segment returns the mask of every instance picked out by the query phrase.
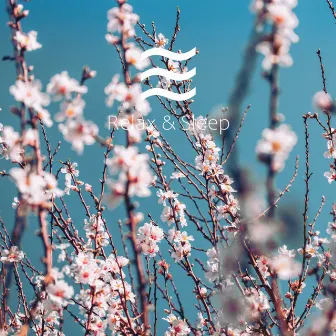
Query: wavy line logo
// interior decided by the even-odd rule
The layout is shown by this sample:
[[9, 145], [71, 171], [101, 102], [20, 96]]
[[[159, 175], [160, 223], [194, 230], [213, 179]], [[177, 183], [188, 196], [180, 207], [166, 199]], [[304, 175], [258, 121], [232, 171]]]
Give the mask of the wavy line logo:
[[[196, 67], [185, 73], [178, 73], [164, 69], [158, 68], [153, 68], [146, 71], [141, 74], [141, 81], [152, 76], [160, 76], [170, 80], [181, 81], [188, 80], [196, 75]], [[153, 88], [146, 91], [141, 94], [141, 98], [144, 100], [152, 96], [160, 96], [176, 101], [184, 101], [190, 99], [196, 95], [196, 88], [195, 88], [188, 92], [184, 93], [177, 93], [166, 90], [168, 89], [157, 88]], [[143, 60], [148, 58], [152, 56], [162, 56], [175, 61], [184, 61], [190, 59], [196, 55], [196, 47], [188, 52], [184, 53], [174, 53], [165, 49], [161, 48], [152, 48], [142, 53], [141, 58]]]

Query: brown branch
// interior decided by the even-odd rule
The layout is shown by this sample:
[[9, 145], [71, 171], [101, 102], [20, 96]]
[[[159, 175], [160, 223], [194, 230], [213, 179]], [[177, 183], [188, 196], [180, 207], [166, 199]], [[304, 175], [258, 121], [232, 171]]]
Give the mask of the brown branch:
[[319, 49], [318, 48], [317, 54], [319, 59], [321, 71], [322, 80], [323, 84], [323, 90], [327, 95], [326, 80], [325, 75], [325, 71], [323, 63], [321, 54], [321, 50]]
[[332, 14], [336, 20], [336, 12], [332, 2], [330, 0], [326, 0], [327, 3], [332, 13]]

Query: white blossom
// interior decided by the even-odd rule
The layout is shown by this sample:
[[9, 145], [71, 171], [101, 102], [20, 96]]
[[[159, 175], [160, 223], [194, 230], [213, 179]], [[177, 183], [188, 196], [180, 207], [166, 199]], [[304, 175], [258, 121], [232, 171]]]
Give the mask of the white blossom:
[[301, 263], [298, 262], [288, 255], [281, 254], [276, 257], [273, 258], [270, 262], [270, 264], [273, 269], [281, 280], [287, 280], [293, 277], [298, 276], [301, 270]]
[[261, 158], [264, 156], [271, 156], [272, 160], [272, 166], [275, 171], [282, 171], [285, 162], [293, 148], [297, 142], [297, 138], [296, 134], [292, 131], [288, 125], [283, 124], [278, 127], [274, 129], [265, 129], [262, 133], [262, 139], [258, 143], [256, 149], [257, 154], [261, 156]]
[[35, 31], [31, 31], [26, 34], [21, 32], [22, 31], [16, 31], [15, 38], [17, 42], [18, 49], [24, 49], [28, 51], [33, 51], [41, 48], [42, 46], [37, 40], [37, 35], [39, 34]]
[[18, 102], [22, 102], [28, 107], [36, 109], [40, 108], [44, 106], [48, 106], [50, 102], [49, 96], [46, 94], [41, 92], [42, 85], [39, 80], [34, 80], [30, 82], [25, 82], [18, 79], [15, 84], [10, 87], [10, 92]]
[[59, 124], [59, 130], [63, 135], [64, 139], [72, 144], [72, 148], [79, 154], [83, 154], [84, 146], [87, 145], [91, 145], [95, 143], [95, 137], [98, 133], [98, 126], [92, 122], [81, 119], [68, 119], [65, 124]]
[[1, 257], [0, 258], [1, 262], [6, 263], [20, 262], [24, 257], [25, 256], [23, 252], [19, 250], [17, 246], [11, 246], [10, 250], [4, 249], [0, 254]]
[[54, 75], [51, 79], [49, 84], [47, 86], [47, 92], [54, 97], [54, 100], [60, 100], [64, 98], [66, 99], [70, 99], [72, 93], [78, 93], [83, 94], [87, 93], [87, 87], [83, 85], [80, 85], [78, 81], [74, 79], [69, 77], [68, 71], [64, 71], [59, 74]]
[[159, 33], [158, 36], [155, 37], [155, 43], [156, 47], [159, 47], [164, 48], [167, 44], [169, 40], [161, 33]]

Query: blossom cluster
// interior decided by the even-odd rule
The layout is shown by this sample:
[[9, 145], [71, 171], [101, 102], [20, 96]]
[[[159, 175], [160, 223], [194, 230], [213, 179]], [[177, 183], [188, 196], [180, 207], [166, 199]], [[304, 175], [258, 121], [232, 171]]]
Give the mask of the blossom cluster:
[[138, 232], [138, 244], [139, 244], [144, 255], [148, 255], [151, 257], [155, 257], [157, 252], [159, 251], [158, 242], [159, 244], [164, 237], [164, 233], [163, 231], [160, 227], [156, 226], [151, 223], [146, 223], [141, 227], [139, 227]]
[[[116, 100], [121, 104], [117, 124], [126, 128], [132, 142], [141, 142], [141, 131], [135, 127], [136, 123], [150, 112], [151, 108], [147, 100], [141, 99], [142, 88], [139, 82], [139, 74], [135, 75], [134, 79], [131, 79], [129, 73], [123, 82], [118, 74], [113, 76], [110, 84], [104, 89], [107, 96], [106, 103], [111, 108]], [[133, 43], [127, 40], [134, 36], [134, 28], [139, 18], [137, 14], [133, 13], [132, 5], [124, 4], [120, 7], [111, 9], [108, 13], [108, 24], [107, 29], [109, 33], [105, 36], [108, 42], [116, 45], [121, 43], [125, 51], [124, 56], [127, 68], [133, 67], [137, 70], [143, 70], [150, 65], [149, 59], [141, 60], [142, 50]]]
[[89, 318], [90, 331], [94, 332], [98, 335], [104, 335], [108, 326], [113, 332], [117, 331], [124, 320], [123, 299], [134, 303], [135, 297], [130, 285], [125, 279], [123, 268], [128, 265], [129, 260], [121, 256], [116, 257], [113, 253], [105, 259], [107, 260], [97, 259], [91, 252], [81, 252], [77, 255], [73, 255], [70, 267], [65, 266], [64, 271], [75, 278], [73, 279], [82, 286], [80, 293], [76, 295], [76, 299], [80, 303], [82, 315], [86, 315], [92, 306], [93, 310], [91, 315], [86, 317], [85, 323]]
[[[64, 279], [64, 275], [55, 268], [52, 271], [52, 283], [50, 283], [43, 289], [43, 284], [45, 280], [45, 276], [36, 276], [35, 281], [35, 286], [41, 290], [40, 299], [37, 303], [35, 311], [35, 317], [34, 324], [32, 328], [33, 332], [38, 335], [44, 333], [49, 336], [53, 336], [59, 334], [59, 327], [61, 322], [63, 309], [69, 305], [74, 294], [74, 288], [67, 283]], [[16, 314], [15, 319], [16, 322], [14, 330], [24, 330], [24, 326], [25, 316], [22, 314]]]
[[34, 170], [31, 166], [26, 166], [24, 169], [20, 168], [13, 168], [10, 170], [10, 174], [16, 184], [18, 189], [21, 194], [21, 198], [22, 204], [18, 205], [23, 207], [26, 206], [33, 208], [39, 206], [47, 206], [47, 202], [53, 197], [60, 197], [63, 195], [63, 191], [58, 188], [58, 182], [53, 174], [46, 172], [40, 174]]
[[22, 160], [23, 148], [21, 144], [21, 141], [19, 133], [14, 130], [13, 127], [9, 126], [4, 126], [0, 123], [0, 130], [1, 134], [0, 141], [0, 152], [1, 156], [5, 158], [6, 160], [10, 160], [14, 162], [21, 162]]
[[173, 314], [169, 314], [167, 318], [163, 318], [171, 325], [165, 333], [165, 336], [174, 336], [179, 335], [177, 336], [189, 335], [191, 331], [186, 322], [178, 318]]
[[187, 226], [187, 222], [185, 216], [185, 212], [186, 206], [177, 199], [178, 196], [179, 195], [168, 189], [165, 193], [160, 189], [157, 193], [158, 198], [158, 203], [163, 205], [163, 210], [160, 218], [162, 222], [166, 222], [169, 226], [178, 219], [182, 227]]
[[131, 196], [146, 197], [150, 195], [149, 187], [153, 181], [152, 175], [149, 169], [148, 160], [148, 154], [138, 154], [138, 148], [134, 146], [124, 147], [125, 146], [116, 145], [113, 150], [114, 154], [113, 158], [107, 160], [107, 165], [110, 170], [111, 174], [118, 174], [118, 180], [109, 179], [108, 183], [111, 193], [107, 198], [108, 204], [112, 207], [117, 205], [125, 195]]
[[12, 94], [16, 101], [23, 103], [26, 107], [36, 112], [36, 115], [46, 126], [51, 127], [53, 123], [51, 119], [50, 114], [44, 107], [48, 106], [50, 103], [50, 99], [48, 94], [41, 92], [42, 86], [41, 81], [34, 79], [30, 81], [17, 80], [15, 84], [10, 87], [10, 93]]
[[[330, 168], [328, 172], [325, 172], [324, 176], [327, 178], [329, 184], [336, 180], [336, 145], [335, 143], [336, 139], [335, 130], [328, 122], [328, 126], [324, 128], [323, 138], [327, 140], [327, 150], [324, 154], [324, 157], [330, 160]], [[322, 111], [328, 115], [329, 114], [334, 111], [335, 103], [333, 99], [330, 94], [325, 91], [319, 91], [314, 95], [313, 100], [313, 106]], [[313, 116], [318, 117], [317, 113]]]
[[293, 10], [297, 6], [298, 0], [273, 0], [269, 1], [259, 0], [253, 0], [251, 6], [252, 11], [256, 13], [257, 17], [257, 28], [261, 29], [264, 24], [270, 24], [272, 31], [269, 35], [265, 35], [262, 42], [257, 45], [257, 50], [265, 56], [263, 62], [263, 67], [266, 71], [271, 70], [274, 65], [278, 65], [284, 67], [288, 67], [293, 64], [293, 60], [289, 53], [290, 49], [292, 43], [297, 43], [300, 39], [293, 30], [298, 26], [299, 21]]
[[[82, 98], [83, 94], [87, 93], [88, 89], [85, 85], [81, 85], [77, 80], [70, 77], [67, 71], [64, 71], [59, 74], [54, 75], [51, 79], [47, 87], [47, 92], [53, 97], [54, 101], [62, 101], [60, 105], [60, 111], [55, 116], [56, 121], [60, 122], [59, 129], [65, 140], [71, 143], [74, 150], [80, 154], [83, 152], [85, 145], [91, 145], [95, 142], [95, 138], [98, 133], [98, 129], [97, 125], [90, 121], [85, 120], [83, 113], [85, 106], [85, 102]], [[93, 78], [96, 74], [95, 71], [85, 69], [83, 79]]]
[[191, 248], [191, 244], [190, 242], [194, 241], [194, 237], [192, 236], [188, 236], [187, 232], [186, 231], [182, 232], [173, 228], [169, 230], [169, 234], [168, 238], [169, 242], [173, 245], [173, 251], [171, 255], [174, 260], [176, 261], [180, 261], [184, 259], [186, 257], [190, 256]]

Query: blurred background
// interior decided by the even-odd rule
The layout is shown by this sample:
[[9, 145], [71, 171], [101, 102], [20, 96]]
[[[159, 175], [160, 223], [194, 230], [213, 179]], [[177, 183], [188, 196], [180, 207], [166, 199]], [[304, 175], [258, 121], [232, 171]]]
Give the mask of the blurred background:
[[[185, 52], [196, 46], [200, 53], [193, 60], [189, 68], [197, 66], [197, 73], [193, 85], [198, 90], [193, 109], [196, 115], [205, 115], [223, 106], [228, 106], [230, 94], [235, 86], [236, 76], [244, 62], [242, 58], [254, 25], [254, 15], [249, 10], [249, 0], [230, 1], [216, 0], [211, 1], [173, 0], [160, 1], [154, 0], [130, 1], [141, 21], [149, 27], [154, 20], [158, 31], [170, 39], [174, 30], [177, 5], [181, 10], [181, 29], [175, 47]], [[97, 72], [97, 77], [88, 82], [89, 93], [84, 97], [87, 104], [84, 113], [87, 119], [92, 120], [99, 125], [102, 135], [108, 136], [108, 131], [104, 128], [108, 115], [116, 112], [106, 107], [104, 89], [114, 74], [120, 71], [120, 64], [115, 49], [105, 42], [107, 18], [105, 13], [116, 4], [109, 0], [57, 0], [35, 0], [24, 4], [31, 14], [23, 23], [23, 31], [38, 30], [38, 40], [44, 48], [28, 54], [28, 64], [35, 66], [34, 75], [43, 82], [44, 88], [54, 74], [67, 70], [71, 77], [79, 78], [83, 66], [87, 65]], [[281, 69], [280, 78], [281, 93], [279, 110], [298, 135], [299, 141], [287, 162], [284, 171], [277, 177], [277, 188], [283, 189], [293, 174], [296, 154], [300, 156], [299, 175], [290, 192], [281, 201], [279, 211], [283, 213], [285, 225], [284, 242], [291, 248], [298, 247], [301, 237], [301, 233], [304, 186], [303, 180], [304, 166], [304, 131], [302, 115], [309, 111], [313, 111], [312, 100], [314, 93], [322, 89], [319, 61], [316, 54], [317, 49], [321, 48], [326, 74], [328, 91], [332, 96], [336, 88], [336, 69], [333, 65], [336, 54], [335, 38], [336, 30], [335, 21], [325, 1], [301, 1], [295, 11], [300, 21], [296, 32], [301, 40], [290, 49], [295, 64], [289, 69]], [[261, 61], [263, 57], [258, 57], [249, 92], [242, 106], [252, 105], [238, 143], [240, 165], [250, 170], [255, 184], [263, 190], [266, 169], [256, 158], [255, 147], [263, 129], [268, 126], [269, 85], [262, 77]], [[314, 216], [319, 207], [322, 194], [328, 200], [316, 227], [324, 235], [330, 216], [330, 208], [335, 199], [335, 185], [329, 185], [323, 174], [329, 170], [328, 160], [323, 158], [326, 142], [321, 136], [321, 130], [312, 123], [310, 144], [311, 150], [311, 168], [314, 174], [311, 180], [310, 217]], [[86, 148], [81, 158], [63, 141], [58, 159], [65, 160], [69, 157], [79, 163], [80, 179], [98, 188], [103, 164], [103, 149], [92, 146]], [[17, 121], [9, 112], [10, 105], [15, 104], [8, 90], [15, 81], [14, 63], [0, 61], [0, 122], [5, 125], [17, 125]], [[14, 216], [11, 204], [16, 194], [15, 186], [6, 178], [0, 178], [0, 215], [10, 230]], [[38, 228], [35, 217], [31, 217], [23, 241], [23, 250], [34, 260], [39, 260], [42, 246], [34, 234]], [[10, 31], [7, 25], [8, 17], [3, 4], [0, 10], [0, 56], [11, 55]], [[78, 200], [71, 197], [69, 202], [74, 220], [83, 223], [84, 213], [80, 210]], [[151, 97], [152, 111], [150, 117], [159, 122], [166, 113]], [[50, 141], [54, 148], [61, 137], [56, 124], [48, 132]], [[140, 202], [146, 208], [156, 203], [156, 195]], [[166, 135], [173, 145], [181, 144], [179, 137], [171, 133]], [[52, 115], [59, 111], [58, 103], [54, 103], [48, 108]], [[158, 218], [162, 209], [151, 206], [152, 214]], [[74, 333], [70, 322], [66, 323], [66, 334]], [[5, 160], [0, 160], [0, 170], [10, 167]], [[119, 214], [111, 214], [111, 225], [115, 225]], [[192, 160], [194, 154], [188, 152], [186, 147], [186, 157]]]

